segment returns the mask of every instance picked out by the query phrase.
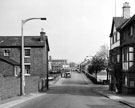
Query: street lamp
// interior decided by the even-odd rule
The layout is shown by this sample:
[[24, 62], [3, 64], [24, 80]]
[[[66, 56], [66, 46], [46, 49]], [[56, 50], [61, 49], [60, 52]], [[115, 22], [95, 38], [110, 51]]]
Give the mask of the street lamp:
[[21, 67], [22, 71], [21, 76], [21, 95], [25, 95], [25, 76], [24, 72], [25, 74], [24, 67], [24, 38], [23, 31], [23, 27], [25, 23], [31, 20], [36, 20], [37, 19], [42, 20], [46, 20], [46, 18], [27, 18], [29, 19], [22, 20], [21, 25], [21, 35], [22, 39], [21, 44], [22, 42], [21, 48], [22, 46], [22, 53], [21, 51], [22, 55], [22, 63]]

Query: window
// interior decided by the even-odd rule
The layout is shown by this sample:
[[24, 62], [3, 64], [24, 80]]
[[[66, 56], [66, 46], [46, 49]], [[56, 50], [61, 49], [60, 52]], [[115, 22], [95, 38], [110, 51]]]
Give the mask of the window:
[[130, 36], [133, 36], [133, 27], [130, 27]]
[[25, 48], [25, 57], [30, 57], [30, 48]]
[[117, 33], [115, 33], [115, 42], [117, 42]]
[[117, 40], [120, 40], [120, 34], [121, 33], [117, 32]]
[[20, 67], [19, 66], [15, 66], [14, 69], [14, 75], [16, 76], [20, 75]]
[[129, 47], [129, 67], [132, 67], [134, 63], [134, 48], [133, 47]]
[[128, 49], [126, 48], [124, 48], [122, 54], [122, 60], [123, 62], [127, 62], [128, 60]]
[[122, 64], [123, 70], [127, 70], [134, 65], [134, 47], [126, 47], [128, 48], [124, 48], [122, 52]]
[[25, 75], [30, 75], [30, 65], [25, 65]]
[[128, 85], [127, 83], [128, 79], [127, 81], [127, 76], [125, 76], [125, 85], [127, 86]]
[[124, 48], [122, 52], [122, 69], [124, 70], [128, 70], [128, 48]]
[[121, 55], [117, 54], [117, 61], [119, 64], [120, 60], [120, 56]]
[[10, 56], [10, 50], [4, 50], [4, 56]]
[[110, 37], [110, 43], [113, 44], [113, 37]]
[[114, 38], [113, 43], [117, 42], [116, 41], [116, 35], [114, 33]]

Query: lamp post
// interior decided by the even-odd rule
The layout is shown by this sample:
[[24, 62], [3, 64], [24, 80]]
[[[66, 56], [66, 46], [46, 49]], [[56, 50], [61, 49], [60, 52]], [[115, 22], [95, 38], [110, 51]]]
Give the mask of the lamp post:
[[24, 38], [23, 31], [23, 27], [25, 23], [31, 20], [36, 20], [37, 19], [42, 20], [46, 20], [46, 18], [27, 18], [29, 19], [22, 20], [21, 25], [21, 37], [22, 41], [21, 39], [22, 46], [21, 44], [22, 53], [21, 51], [22, 56], [20, 57], [22, 57], [21, 60], [22, 60], [21, 69], [22, 73], [21, 74], [21, 95], [25, 95], [25, 77], [24, 64]]

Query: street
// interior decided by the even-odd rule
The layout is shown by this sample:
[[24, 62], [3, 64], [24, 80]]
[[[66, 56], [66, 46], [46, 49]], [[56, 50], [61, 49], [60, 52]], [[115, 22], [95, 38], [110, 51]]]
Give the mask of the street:
[[[111, 100], [107, 98], [97, 94], [92, 91], [91, 88], [92, 86], [88, 86], [88, 85], [84, 79], [86, 77], [83, 77], [81, 73], [73, 72], [72, 73], [71, 78], [61, 78], [52, 86], [51, 86], [49, 90], [39, 97], [29, 100], [25, 102], [12, 107], [10, 108], [130, 108], [126, 106], [115, 101]], [[90, 84], [92, 85], [92, 83]]]

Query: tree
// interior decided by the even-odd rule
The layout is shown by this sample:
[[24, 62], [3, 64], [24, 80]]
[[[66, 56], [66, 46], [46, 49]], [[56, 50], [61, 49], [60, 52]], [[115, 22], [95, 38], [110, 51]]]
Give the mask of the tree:
[[108, 58], [109, 52], [108, 54], [109, 48], [105, 43], [104, 45], [102, 45], [96, 55], [102, 58], [107, 60]]
[[99, 51], [97, 52], [95, 56], [93, 56], [90, 64], [88, 67], [88, 71], [90, 74], [95, 73], [96, 79], [97, 77], [97, 73], [101, 71], [101, 70], [105, 70], [106, 68], [107, 72], [107, 81], [108, 79], [108, 63], [109, 59], [108, 54], [108, 46], [105, 44], [101, 46]]
[[94, 72], [94, 66], [90, 64], [89, 66], [88, 64], [88, 72], [91, 74], [95, 73]]
[[95, 74], [97, 80], [97, 73], [104, 69], [105, 67], [105, 63], [104, 65], [105, 60], [102, 58], [98, 56], [94, 56], [92, 59], [91, 63]]
[[101, 46], [99, 51], [98, 51], [96, 55], [102, 58], [103, 60], [104, 58], [104, 64], [107, 74], [107, 81], [108, 79], [108, 74], [109, 68], [108, 70], [109, 60], [109, 48], [107, 44], [105, 44]]

